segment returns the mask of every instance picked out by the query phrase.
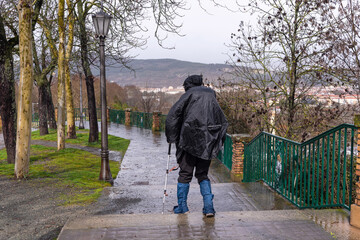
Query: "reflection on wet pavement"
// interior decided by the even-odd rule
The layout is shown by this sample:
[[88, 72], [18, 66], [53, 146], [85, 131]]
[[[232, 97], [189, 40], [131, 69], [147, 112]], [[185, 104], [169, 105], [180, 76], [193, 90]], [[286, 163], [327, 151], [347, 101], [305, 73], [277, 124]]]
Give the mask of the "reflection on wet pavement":
[[[64, 227], [58, 239], [131, 239], [135, 238], [158, 239], [335, 239], [360, 239], [360, 230], [349, 226], [349, 213], [341, 209], [317, 210], [310, 209], [304, 210], [295, 209], [290, 203], [261, 183], [234, 183], [230, 181], [229, 172], [218, 160], [213, 160], [209, 174], [212, 184], [212, 190], [215, 195], [214, 205], [217, 212], [215, 218], [207, 219], [202, 216], [202, 199], [196, 179], [191, 182], [188, 203], [191, 214], [181, 215], [172, 215], [172, 209], [176, 202], [176, 194], [177, 172], [170, 173], [167, 188], [169, 196], [165, 199], [165, 215], [160, 214], [162, 210], [162, 201], [167, 158], [167, 150], [168, 146], [164, 133], [153, 134], [151, 130], [127, 127], [116, 124], [109, 124], [109, 134], [132, 140], [123, 159], [120, 170], [113, 187], [105, 189], [99, 201], [99, 209], [97, 215], [89, 218], [69, 220]], [[170, 167], [176, 165], [173, 146]], [[112, 159], [122, 159], [115, 153], [110, 153]], [[0, 135], [0, 149], [3, 140]]]
[[[152, 134], [151, 130], [127, 127], [123, 125], [111, 124], [109, 128], [109, 133], [113, 135], [129, 139], [131, 140], [129, 147], [123, 159], [119, 173], [115, 181], [114, 187], [107, 190], [102, 199], [104, 208], [99, 209], [99, 214], [118, 213], [161, 213], [166, 165], [168, 157], [167, 153], [168, 145], [164, 133]], [[231, 183], [228, 170], [220, 163], [216, 159], [212, 161], [209, 177], [212, 181], [212, 190], [215, 196], [214, 201], [216, 212], [227, 211], [245, 211], [281, 209], [293, 209], [294, 207], [261, 183]], [[195, 212], [202, 212], [202, 198], [197, 180], [193, 178], [190, 189], [188, 200], [190, 211]], [[166, 199], [166, 208], [165, 212], [171, 213], [174, 205], [176, 205], [176, 188], [178, 172], [171, 172], [168, 177], [168, 185], [167, 189], [168, 195]], [[170, 162], [170, 166], [176, 166], [175, 151], [175, 147], [173, 147]], [[128, 203], [133, 199], [132, 204]]]
[[4, 148], [5, 146], [4, 142], [3, 135], [4, 134], [0, 133], [0, 149]]

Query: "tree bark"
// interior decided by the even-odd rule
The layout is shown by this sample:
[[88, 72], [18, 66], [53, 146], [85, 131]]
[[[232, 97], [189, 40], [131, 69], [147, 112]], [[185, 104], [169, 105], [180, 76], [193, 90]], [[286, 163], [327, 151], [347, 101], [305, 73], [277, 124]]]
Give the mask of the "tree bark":
[[46, 100], [47, 108], [46, 106], [47, 112], [47, 119], [49, 124], [49, 128], [52, 129], [57, 129], [56, 119], [55, 114], [55, 109], [52, 98], [51, 87], [51, 81], [48, 81], [46, 87], [46, 92], [45, 90], [47, 101]]
[[97, 142], [99, 139], [98, 123], [97, 119], [96, 106], [95, 97], [93, 76], [91, 74], [90, 76], [86, 75], [85, 77], [88, 100], [88, 105], [89, 121], [90, 129], [89, 138], [88, 142]]
[[90, 127], [89, 138], [89, 142], [95, 142], [99, 140], [99, 134], [97, 118], [96, 107], [95, 95], [94, 88], [94, 78], [91, 71], [90, 66], [88, 55], [88, 49], [87, 47], [88, 43], [88, 39], [86, 29], [85, 21], [87, 14], [85, 14], [83, 9], [83, 5], [80, 0], [77, 4], [78, 10], [78, 21], [80, 32], [80, 39], [81, 57], [82, 65], [85, 76], [86, 85], [88, 101], [89, 123]]
[[71, 139], [75, 139], [76, 137], [75, 118], [75, 114], [72, 91], [71, 82], [69, 63], [73, 46], [74, 25], [73, 8], [71, 1], [67, 0], [66, 0], [69, 11], [69, 15], [68, 16], [69, 20], [68, 33], [68, 41], [66, 49], [65, 64], [65, 79], [66, 97], [67, 119], [67, 137]]
[[2, 123], [2, 127], [4, 140], [7, 153], [7, 163], [15, 163], [16, 143], [16, 113], [15, 90], [15, 83], [13, 69], [13, 60], [11, 50], [9, 47], [3, 45], [4, 42], [0, 43], [0, 111]]
[[57, 126], [57, 149], [60, 150], [65, 148], [65, 31], [64, 16], [65, 0], [59, 0], [58, 17], [59, 38], [58, 61], [58, 103]]
[[75, 139], [76, 137], [75, 118], [74, 110], [73, 97], [71, 86], [71, 82], [70, 77], [69, 67], [68, 62], [65, 66], [66, 71], [65, 84], [66, 99], [67, 119], [67, 137], [71, 139]]
[[49, 99], [47, 99], [46, 90], [46, 85], [44, 84], [42, 84], [38, 86], [38, 90], [39, 106], [39, 129], [40, 135], [45, 135], [49, 133], [48, 129], [47, 118], [47, 105], [46, 101]]
[[32, 0], [20, 0], [18, 5], [19, 13], [19, 42], [20, 64], [20, 73], [19, 94], [18, 103], [16, 148], [15, 169], [16, 178], [24, 178], [28, 173], [29, 169], [31, 130], [32, 98], [33, 76], [33, 67], [32, 44]]

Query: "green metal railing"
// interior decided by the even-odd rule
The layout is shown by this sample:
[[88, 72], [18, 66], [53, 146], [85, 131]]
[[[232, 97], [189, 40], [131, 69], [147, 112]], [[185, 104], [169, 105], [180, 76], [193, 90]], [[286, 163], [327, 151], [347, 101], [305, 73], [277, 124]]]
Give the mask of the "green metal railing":
[[165, 131], [165, 124], [167, 115], [160, 115], [160, 131]]
[[232, 164], [233, 144], [231, 136], [228, 134], [226, 134], [226, 138], [222, 149], [219, 152], [217, 157], [230, 171], [232, 168]]
[[37, 113], [33, 113], [32, 116], [32, 127], [34, 128], [39, 127], [39, 114]]
[[[32, 127], [38, 127], [39, 125], [39, 113], [36, 112], [32, 114]], [[80, 109], [78, 108], [74, 108], [75, 120], [75, 121], [79, 121], [80, 119]], [[84, 120], [89, 120], [89, 115], [88, 110], [87, 108], [83, 108], [83, 112]], [[100, 120], [101, 118], [101, 109], [99, 108], [97, 108], [97, 119]]]
[[245, 146], [244, 173], [244, 181], [249, 182], [262, 180], [272, 188], [291, 202], [300, 208], [314, 208], [341, 207], [349, 209], [353, 199], [352, 192], [354, 185], [353, 175], [355, 164], [353, 164], [356, 156], [354, 135], [357, 128], [353, 125], [343, 124], [324, 133], [301, 144], [297, 142], [263, 132], [261, 133]]
[[136, 126], [141, 128], [150, 129], [152, 128], [152, 119], [153, 121], [152, 113], [136, 112], [131, 112], [130, 118], [130, 122], [131, 126]]
[[[76, 108], [74, 109], [75, 119], [76, 121], [80, 121], [80, 116], [81, 116], [80, 112], [80, 108]], [[83, 120], [88, 120], [89, 115], [88, 110], [87, 108], [83, 108], [83, 118], [84, 116]], [[97, 111], [97, 116], [99, 119], [98, 113]]]
[[[75, 120], [78, 121], [80, 120], [80, 108], [74, 108]], [[83, 108], [83, 112], [84, 120], [89, 120], [89, 113], [88, 108]], [[97, 108], [96, 111], [98, 121], [99, 120], [101, 120], [101, 108]]]
[[123, 110], [117, 110], [111, 109], [109, 110], [109, 114], [110, 122], [111, 122], [119, 124], [125, 124], [125, 111]]

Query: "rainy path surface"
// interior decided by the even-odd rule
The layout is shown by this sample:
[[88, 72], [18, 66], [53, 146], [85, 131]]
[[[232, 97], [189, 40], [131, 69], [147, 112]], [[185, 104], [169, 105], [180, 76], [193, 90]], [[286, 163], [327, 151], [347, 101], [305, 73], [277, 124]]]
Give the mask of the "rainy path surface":
[[[119, 213], [123, 214], [144, 213], [161, 213], [167, 161], [168, 159], [168, 144], [164, 133], [159, 133], [153, 134], [151, 130], [143, 129], [115, 124], [111, 124], [109, 128], [109, 134], [125, 138], [130, 139], [130, 144], [122, 162], [120, 171], [115, 181], [114, 187], [107, 189], [103, 198], [107, 199], [106, 207], [98, 214], [114, 214]], [[235, 211], [252, 211], [278, 209], [293, 209], [292, 205], [279, 197], [262, 184], [256, 183], [239, 184], [230, 182], [229, 173], [217, 160], [213, 160], [209, 176], [212, 181], [212, 189], [215, 196], [214, 201], [216, 212]], [[188, 200], [189, 207], [191, 212], [202, 212], [202, 199], [196, 178], [192, 179]], [[174, 205], [176, 205], [176, 188], [178, 171], [170, 173], [168, 177], [168, 196], [165, 203], [165, 213], [170, 214]], [[173, 145], [170, 160], [170, 168], [177, 165], [175, 155], [175, 148]]]
[[[97, 213], [92, 217], [69, 219], [63, 228], [58, 239], [150, 239], [334, 239], [334, 235], [338, 239], [360, 239], [360, 232], [348, 225], [348, 212], [341, 210], [298, 210], [261, 183], [234, 183], [229, 180], [229, 174], [225, 167], [216, 160], [212, 161], [209, 176], [212, 182], [212, 190], [215, 195], [214, 205], [217, 212], [215, 218], [203, 218], [202, 213], [202, 200], [196, 179], [192, 180], [188, 200], [190, 214], [174, 215], [171, 210], [176, 203], [176, 194], [177, 172], [170, 173], [167, 187], [169, 195], [166, 199], [165, 214], [161, 214], [168, 146], [164, 133], [153, 134], [150, 130], [135, 128], [130, 128], [112, 123], [109, 127], [109, 134], [132, 140], [123, 159], [119, 173], [115, 180], [114, 187], [106, 188], [100, 200]], [[176, 165], [175, 157], [172, 153], [170, 160], [170, 167]]]
[[[358, 239], [357, 232], [349, 230], [347, 214], [343, 212], [339, 214], [335, 211], [330, 210], [321, 218], [316, 211], [302, 211], [298, 210], [261, 183], [234, 183], [229, 180], [229, 174], [225, 167], [216, 160], [212, 161], [209, 176], [212, 182], [212, 190], [215, 195], [214, 205], [217, 212], [215, 218], [204, 218], [202, 214], [202, 200], [196, 178], [191, 183], [188, 201], [190, 213], [177, 215], [172, 213], [172, 209], [176, 202], [176, 195], [177, 171], [169, 174], [167, 191], [169, 195], [166, 199], [164, 215], [161, 215], [168, 146], [164, 133], [153, 134], [150, 130], [128, 127], [111, 123], [109, 127], [109, 134], [132, 140], [123, 159], [119, 173], [115, 181], [114, 187], [106, 189], [99, 201], [99, 209], [96, 215], [91, 218], [72, 219], [67, 222], [59, 236], [58, 240], [71, 239], [334, 239], [332, 233], [336, 232], [338, 239]], [[173, 147], [170, 159], [170, 168], [176, 164]], [[339, 223], [340, 229], [336, 230], [333, 226], [334, 222]]]
[[4, 142], [3, 135], [4, 134], [0, 133], [0, 149], [4, 148], [5, 147]]

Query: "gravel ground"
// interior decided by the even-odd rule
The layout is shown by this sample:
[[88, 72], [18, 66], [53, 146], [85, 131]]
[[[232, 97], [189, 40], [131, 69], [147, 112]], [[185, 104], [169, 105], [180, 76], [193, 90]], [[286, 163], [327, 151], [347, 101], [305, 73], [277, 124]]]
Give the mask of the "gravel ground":
[[[65, 188], [52, 187], [54, 183], [46, 183], [35, 180], [26, 180], [20, 181], [0, 176], [0, 240], [52, 240], [56, 239], [65, 223], [68, 219], [83, 216], [91, 215], [95, 213], [99, 203], [95, 203], [87, 206], [62, 206], [59, 198], [62, 194], [66, 194], [69, 190]], [[3, 137], [0, 132], [0, 149], [4, 148]]]
[[21, 181], [0, 177], [0, 239], [17, 239], [21, 240], [32, 239], [39, 239], [44, 240], [51, 239], [56, 239], [66, 221], [70, 218], [89, 215], [94, 213], [96, 208], [96, 204], [85, 206], [61, 206], [58, 197], [68, 191], [66, 188], [61, 189], [52, 187], [52, 184], [48, 184], [34, 180], [26, 181], [28, 180]]

